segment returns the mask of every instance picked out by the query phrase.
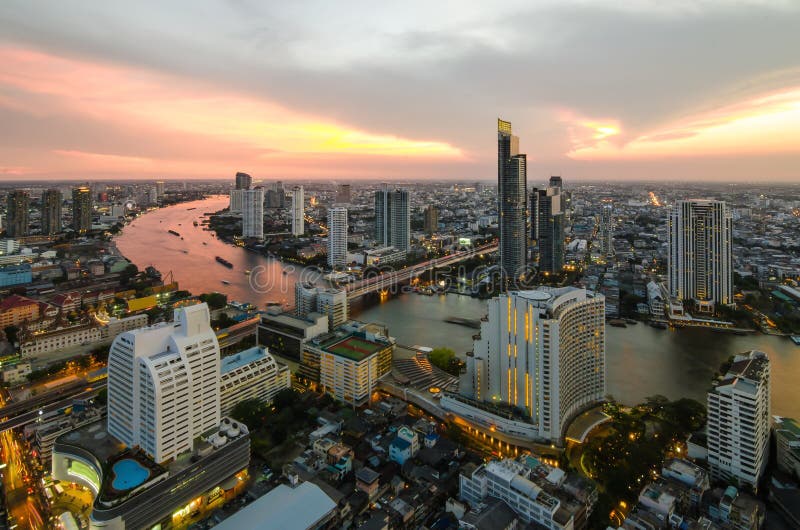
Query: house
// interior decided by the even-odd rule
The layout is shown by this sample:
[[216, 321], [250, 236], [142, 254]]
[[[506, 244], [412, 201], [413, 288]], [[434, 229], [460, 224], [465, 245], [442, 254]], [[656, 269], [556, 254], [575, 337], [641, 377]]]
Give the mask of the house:
[[395, 438], [391, 443], [389, 449], [389, 459], [402, 465], [409, 459], [414, 457], [420, 449], [419, 439], [417, 433], [408, 427], [404, 426], [399, 429]]

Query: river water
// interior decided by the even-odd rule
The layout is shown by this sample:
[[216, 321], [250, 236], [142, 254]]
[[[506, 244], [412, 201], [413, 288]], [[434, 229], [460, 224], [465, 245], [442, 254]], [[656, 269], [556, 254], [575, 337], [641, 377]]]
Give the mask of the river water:
[[[659, 330], [640, 323], [626, 328], [607, 327], [606, 357], [607, 367], [607, 392], [626, 404], [634, 404], [653, 394], [662, 394], [670, 398], [690, 397], [704, 402], [711, 377], [729, 355], [754, 349], [766, 352], [771, 360], [773, 414], [800, 418], [800, 348], [786, 338], [758, 334], [741, 336], [718, 333], [699, 329]], [[193, 220], [201, 221], [204, 212], [214, 212], [227, 206], [228, 197], [214, 197], [204, 200], [163, 208], [140, 217], [127, 226], [116, 239], [117, 249], [140, 268], [152, 265], [165, 275], [170, 271], [180, 287], [196, 293], [219, 291], [228, 294], [230, 300], [253, 302], [261, 307], [268, 301], [293, 305], [294, 283], [301, 278], [317, 278], [312, 272], [220, 242], [209, 232], [193, 226]], [[461, 295], [433, 296], [403, 294], [381, 302], [356, 300], [351, 307], [351, 315], [359, 320], [379, 322], [387, 325], [400, 344], [451, 347], [460, 354], [472, 349], [473, 329], [444, 322], [447, 317], [481, 318], [487, 309], [484, 301]], [[234, 264], [233, 270], [215, 262], [215, 256], [221, 256]], [[179, 232], [184, 240], [168, 233], [169, 228]], [[253, 281], [243, 271], [253, 270]]]

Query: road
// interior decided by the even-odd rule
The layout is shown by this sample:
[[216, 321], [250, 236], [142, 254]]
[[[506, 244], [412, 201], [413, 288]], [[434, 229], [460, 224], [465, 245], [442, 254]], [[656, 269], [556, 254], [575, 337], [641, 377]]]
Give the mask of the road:
[[11, 528], [16, 528], [20, 530], [38, 530], [46, 528], [46, 522], [43, 515], [44, 509], [38, 490], [38, 481], [31, 472], [32, 467], [29, 458], [33, 458], [30, 452], [23, 444], [16, 432], [11, 429], [0, 433], [0, 446], [5, 467], [2, 471], [2, 482], [6, 497], [6, 504], [9, 516], [13, 518], [13, 522], [9, 521]]
[[93, 397], [102, 389], [106, 387], [106, 382], [100, 382], [88, 388], [84, 385], [88, 383], [81, 384], [80, 391], [67, 394], [65, 393], [60, 394], [60, 399], [21, 414], [0, 421], [0, 432], [4, 432], [14, 428], [21, 427], [36, 420], [40, 410], [44, 413], [58, 410], [70, 406], [75, 399], [83, 399]]

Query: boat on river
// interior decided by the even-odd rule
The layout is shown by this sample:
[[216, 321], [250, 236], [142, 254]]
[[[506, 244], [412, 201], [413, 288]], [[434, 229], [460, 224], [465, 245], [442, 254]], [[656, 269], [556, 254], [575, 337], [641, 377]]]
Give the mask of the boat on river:
[[233, 264], [227, 260], [219, 256], [216, 256], [215, 259], [217, 262], [229, 268], [233, 268]]
[[800, 335], [794, 335], [790, 336], [790, 338], [795, 345], [800, 346]]

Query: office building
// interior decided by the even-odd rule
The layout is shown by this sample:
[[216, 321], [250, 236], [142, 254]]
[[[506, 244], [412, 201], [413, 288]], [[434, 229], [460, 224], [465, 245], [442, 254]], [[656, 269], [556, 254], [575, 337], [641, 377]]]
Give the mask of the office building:
[[[531, 237], [536, 243], [539, 271], [548, 274], [559, 274], [564, 266], [564, 242], [565, 218], [562, 206], [561, 187], [551, 186], [545, 189], [533, 189], [531, 195]], [[561, 177], [553, 177], [560, 182]]]
[[229, 193], [229, 209], [230, 213], [235, 214], [240, 214], [243, 212], [244, 194], [245, 190], [239, 189], [232, 189]]
[[337, 187], [337, 191], [335, 203], [339, 204], [347, 204], [351, 203], [351, 184], [339, 184]]
[[613, 210], [613, 204], [609, 201], [604, 201], [602, 209], [599, 229], [600, 249], [600, 254], [608, 258], [614, 255], [614, 242], [613, 235], [614, 231]]
[[774, 417], [774, 430], [776, 442], [776, 459], [778, 468], [782, 471], [796, 478], [800, 478], [800, 423], [791, 418]]
[[302, 236], [305, 232], [304, 205], [304, 190], [302, 186], [295, 186], [293, 189], [291, 211], [291, 223], [292, 235], [297, 236]]
[[221, 360], [220, 399], [220, 408], [222, 416], [229, 416], [238, 403], [248, 400], [256, 400], [263, 403], [271, 403], [276, 395], [281, 391], [291, 387], [291, 374], [288, 367], [284, 364], [278, 363], [266, 348], [256, 346], [226, 357]]
[[[575, 515], [559, 497], [548, 492], [538, 483], [531, 467], [521, 461], [506, 459], [498, 461], [493, 461], [477, 466], [473, 464], [466, 466], [459, 476], [459, 497], [475, 510], [493, 498], [503, 500], [516, 515], [526, 523], [530, 523], [531, 527], [563, 530], [575, 528]], [[555, 474], [563, 478], [564, 473], [558, 469]]]
[[526, 274], [527, 263], [526, 204], [527, 190], [526, 155], [519, 153], [519, 138], [513, 135], [511, 123], [498, 119], [498, 209], [500, 269], [504, 287], [512, 286]]
[[62, 195], [59, 189], [48, 189], [43, 192], [41, 203], [41, 212], [42, 234], [52, 236], [62, 231]]
[[346, 291], [330, 288], [317, 287], [308, 283], [296, 282], [295, 287], [295, 313], [298, 317], [305, 318], [314, 313], [325, 315], [329, 321], [329, 329], [334, 329], [348, 321], [348, 301]]
[[263, 188], [257, 187], [258, 188], [242, 190], [243, 199], [242, 202], [242, 238], [250, 238], [263, 239], [264, 235], [264, 218], [263, 207], [264, 201]]
[[382, 188], [375, 193], [375, 216], [376, 230], [375, 234], [376, 240], [380, 246], [391, 246], [399, 251], [407, 253], [410, 248], [410, 207], [408, 191], [399, 188], [392, 190], [388, 184], [383, 184]]
[[14, 190], [8, 193], [7, 202], [6, 235], [11, 238], [28, 236], [30, 221], [29, 215], [30, 199], [28, 192], [21, 190]]
[[251, 188], [252, 184], [252, 178], [249, 174], [241, 172], [237, 172], [235, 176], [235, 189], [247, 190]]
[[284, 208], [285, 206], [286, 193], [281, 181], [277, 181], [268, 188], [266, 194], [266, 206], [269, 208]]
[[438, 209], [432, 205], [427, 205], [423, 213], [424, 217], [424, 230], [426, 234], [431, 235], [435, 234], [438, 230]]
[[334, 269], [339, 269], [343, 268], [347, 265], [348, 237], [348, 210], [343, 207], [333, 207], [328, 210], [328, 265]]
[[467, 356], [466, 369], [460, 383], [459, 395], [446, 394], [441, 400], [441, 406], [477, 426], [524, 440], [537, 440], [558, 443], [562, 440], [569, 420], [585, 409], [603, 400], [605, 393], [605, 301], [603, 296], [573, 287], [556, 288], [541, 287], [530, 291], [512, 291], [488, 301], [488, 318], [481, 322], [480, 333], [474, 343], [473, 352]]
[[80, 234], [84, 234], [91, 230], [92, 216], [92, 196], [91, 189], [87, 186], [83, 186], [72, 189], [72, 227], [74, 231]]
[[693, 300], [700, 311], [712, 312], [716, 304], [729, 305], [734, 303], [733, 294], [732, 237], [732, 214], [725, 201], [709, 200], [682, 200], [677, 202], [670, 212], [668, 222], [669, 257], [668, 262], [668, 288], [671, 296], [680, 300]]
[[382, 358], [391, 357], [394, 346], [390, 341], [377, 339], [369, 334], [342, 329], [314, 338], [305, 344], [299, 371], [299, 375], [319, 384], [322, 389], [337, 399], [355, 406], [366, 405], [377, 385], [378, 380], [386, 374], [381, 372]]
[[190, 449], [194, 439], [220, 423], [220, 350], [216, 335], [210, 324], [209, 306], [202, 304], [175, 309], [175, 321], [122, 333], [116, 337], [110, 348], [108, 366], [108, 432], [129, 447], [139, 447], [157, 463], [165, 462]]
[[732, 364], [707, 395], [708, 420], [707, 425], [708, 460], [712, 478], [718, 480], [737, 480], [739, 484], [749, 484], [755, 491], [768, 462], [770, 430], [770, 369], [768, 357], [764, 352], [754, 351], [735, 356]]
[[296, 361], [300, 361], [304, 346], [310, 340], [329, 331], [329, 316], [312, 312], [304, 317], [300, 317], [274, 309], [268, 309], [267, 313], [262, 314], [257, 333], [257, 344], [267, 347], [272, 354], [281, 356]]

